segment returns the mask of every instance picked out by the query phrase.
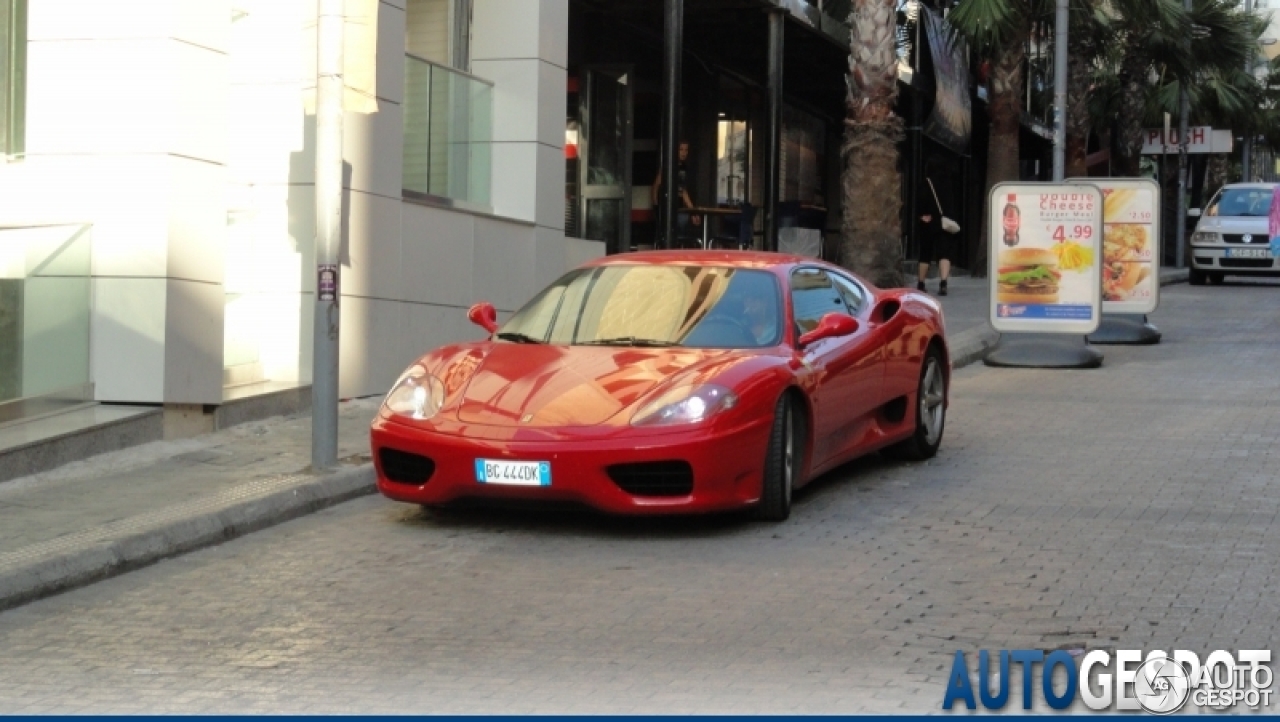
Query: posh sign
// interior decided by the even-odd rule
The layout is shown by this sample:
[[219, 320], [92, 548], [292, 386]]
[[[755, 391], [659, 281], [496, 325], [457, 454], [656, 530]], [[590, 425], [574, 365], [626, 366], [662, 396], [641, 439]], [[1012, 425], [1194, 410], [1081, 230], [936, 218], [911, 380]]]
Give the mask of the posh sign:
[[[1207, 126], [1188, 128], [1187, 141], [1188, 153], [1231, 153], [1233, 138], [1230, 130], [1217, 130]], [[1176, 153], [1179, 149], [1179, 135], [1176, 127], [1168, 130], [1150, 129], [1144, 130], [1142, 154], [1149, 155], [1156, 155], [1164, 153]]]

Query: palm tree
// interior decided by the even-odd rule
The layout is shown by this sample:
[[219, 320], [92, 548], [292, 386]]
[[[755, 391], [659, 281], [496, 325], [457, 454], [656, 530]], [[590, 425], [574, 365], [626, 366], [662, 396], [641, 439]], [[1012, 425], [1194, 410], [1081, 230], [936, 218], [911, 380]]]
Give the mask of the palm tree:
[[1117, 73], [1123, 100], [1117, 107], [1117, 161], [1122, 175], [1138, 176], [1143, 128], [1161, 124], [1164, 112], [1177, 116], [1179, 88], [1186, 82], [1193, 116], [1216, 116], [1235, 126], [1248, 122], [1247, 118], [1257, 106], [1257, 85], [1242, 69], [1263, 30], [1256, 18], [1234, 4], [1234, 0], [1196, 0], [1188, 13], [1179, 0], [1113, 0], [1112, 5], [1117, 17], [1112, 69]]
[[845, 133], [842, 149], [843, 167], [843, 204], [841, 259], [843, 265], [881, 287], [903, 286], [903, 256], [901, 246], [901, 182], [898, 167], [898, 144], [903, 136], [903, 121], [893, 110], [897, 98], [896, 5], [895, 0], [855, 0], [849, 19], [851, 48], [847, 83]]
[[[1032, 19], [1042, 11], [1043, 2], [1035, 0], [963, 0], [948, 16], [949, 22], [990, 65], [988, 112], [990, 120], [985, 197], [989, 197], [991, 188], [1000, 182], [1015, 181], [1019, 178], [1019, 134], [1022, 108], [1023, 68]], [[987, 263], [987, 242], [980, 240], [972, 264], [973, 275], [985, 276]], [[989, 236], [989, 213], [982, 213], [981, 240]]]
[[1085, 177], [1088, 173], [1087, 158], [1087, 145], [1089, 134], [1094, 127], [1091, 102], [1096, 91], [1105, 89], [1097, 75], [1099, 61], [1115, 31], [1111, 16], [1106, 13], [1100, 0], [1074, 0], [1071, 5], [1069, 38], [1067, 103], [1065, 123], [1065, 177]]

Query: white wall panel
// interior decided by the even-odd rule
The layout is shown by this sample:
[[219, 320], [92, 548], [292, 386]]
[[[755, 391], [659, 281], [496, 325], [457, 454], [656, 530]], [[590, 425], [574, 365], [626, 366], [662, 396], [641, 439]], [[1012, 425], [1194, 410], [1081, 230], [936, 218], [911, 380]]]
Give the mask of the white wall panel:
[[91, 360], [96, 399], [103, 401], [122, 401], [148, 403], [163, 403], [165, 361], [164, 354], [167, 284], [166, 279], [96, 278], [93, 282], [94, 313], [91, 334]]
[[163, 209], [167, 224], [167, 275], [172, 278], [201, 281], [221, 286], [223, 282], [227, 235], [226, 170], [223, 166], [169, 155], [166, 159], [168, 187], [167, 202]]
[[340, 259], [342, 263], [340, 284], [343, 296], [352, 295], [384, 299], [403, 299], [401, 264], [401, 200], [351, 191], [346, 194], [348, 198], [347, 233]]
[[[493, 109], [493, 140], [500, 142], [535, 142], [539, 139], [540, 97], [540, 87], [539, 62], [535, 59], [517, 59], [513, 60], [478, 60], [473, 62], [473, 71], [477, 75], [493, 82], [495, 86]], [[565, 90], [563, 83], [560, 88], [559, 142], [563, 144]]]
[[403, 113], [400, 105], [383, 100], [377, 100], [379, 112], [372, 114], [346, 112], [344, 122], [344, 159], [351, 169], [345, 182], [350, 188], [397, 199], [401, 197], [403, 176]]
[[[494, 143], [492, 147], [492, 203], [495, 214], [531, 222], [536, 221], [537, 205], [536, 201], [538, 169], [538, 147], [536, 143]], [[561, 159], [561, 177], [557, 187], [563, 189], [563, 159]]]
[[216, 404], [222, 402], [223, 333], [223, 312], [225, 297], [222, 285], [169, 279], [166, 283], [164, 349], [164, 402], [169, 403], [198, 404]]
[[[471, 48], [472, 62], [479, 60], [525, 58], [538, 58], [541, 48], [541, 4], [546, 0], [474, 0], [473, 11], [473, 34]], [[567, 29], [567, 14], [564, 22]]]
[[400, 269], [404, 298], [415, 303], [430, 303], [466, 308], [473, 302], [471, 280], [474, 270], [475, 221], [473, 215], [410, 203], [404, 203], [402, 213], [404, 232]]
[[500, 310], [511, 311], [523, 305], [537, 290], [535, 283], [535, 249], [533, 228], [489, 218], [477, 217], [472, 296], [476, 301], [487, 300]]

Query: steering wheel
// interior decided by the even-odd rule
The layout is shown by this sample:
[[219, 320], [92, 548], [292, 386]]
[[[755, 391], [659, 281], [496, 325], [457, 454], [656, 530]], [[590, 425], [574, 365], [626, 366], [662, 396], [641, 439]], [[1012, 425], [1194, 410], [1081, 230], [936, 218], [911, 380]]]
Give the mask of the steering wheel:
[[706, 332], [714, 334], [713, 328], [720, 327], [731, 329], [732, 342], [736, 345], [747, 346], [756, 346], [756, 337], [742, 320], [726, 315], [706, 317], [698, 326], [699, 333]]

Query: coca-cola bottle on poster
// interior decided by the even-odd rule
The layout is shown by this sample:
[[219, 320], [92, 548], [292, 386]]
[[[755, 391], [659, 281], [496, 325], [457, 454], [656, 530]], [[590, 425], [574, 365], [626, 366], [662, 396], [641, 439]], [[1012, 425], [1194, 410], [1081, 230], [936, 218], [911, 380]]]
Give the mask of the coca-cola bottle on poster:
[[1007, 203], [1003, 210], [1002, 218], [1003, 232], [1003, 241], [1006, 246], [1017, 246], [1020, 240], [1020, 222], [1021, 224], [1020, 212], [1015, 202], [1016, 198], [1015, 194], [1009, 194], [1007, 197]]

